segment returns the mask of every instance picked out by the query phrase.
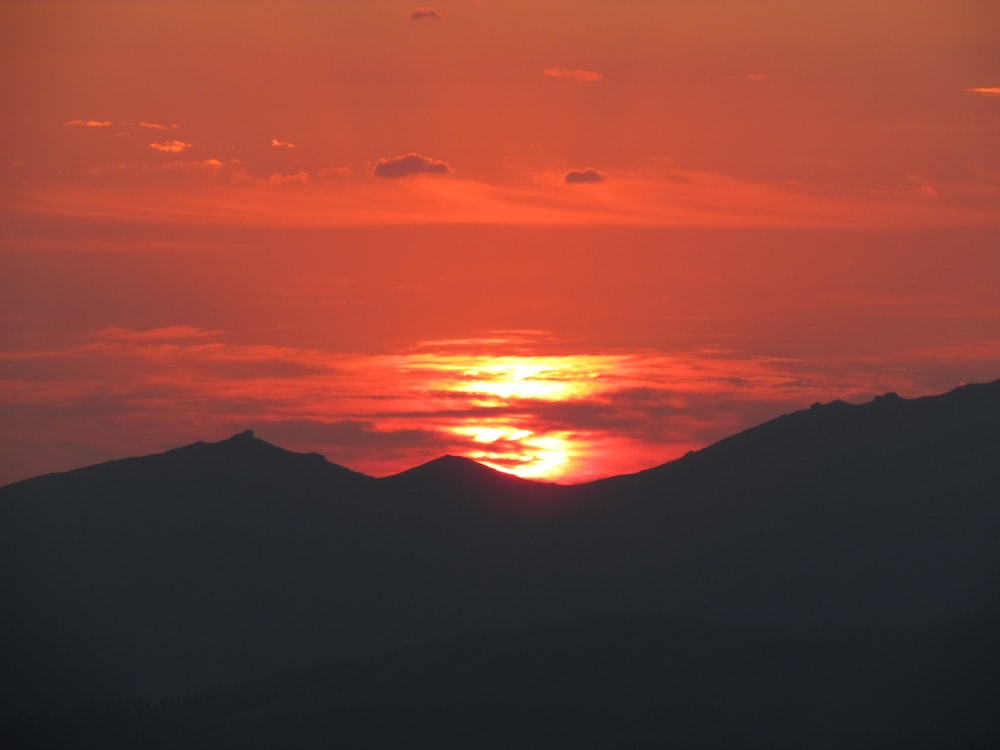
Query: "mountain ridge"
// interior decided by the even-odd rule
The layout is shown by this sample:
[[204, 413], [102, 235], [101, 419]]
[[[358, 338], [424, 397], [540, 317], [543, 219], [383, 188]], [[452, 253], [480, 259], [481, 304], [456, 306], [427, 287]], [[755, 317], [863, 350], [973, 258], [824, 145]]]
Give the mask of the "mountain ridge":
[[[197, 441], [158, 453], [120, 458], [57, 472], [50, 472], [3, 485], [0, 489], [51, 476], [70, 474], [103, 466], [173, 454], [186, 451], [191, 452], [209, 449], [245, 449], [268, 450], [301, 460], [323, 461], [330, 466], [354, 476], [377, 480], [397, 481], [401, 477], [431, 477], [435, 480], [450, 476], [459, 480], [477, 476], [496, 478], [510, 477], [525, 482], [544, 485], [562, 484], [519, 477], [514, 473], [495, 469], [465, 456], [446, 454], [393, 474], [377, 477], [360, 472], [330, 460], [320, 453], [292, 451], [257, 437], [253, 429], [248, 429], [217, 441]], [[809, 407], [784, 414], [721, 439], [705, 447], [690, 451], [685, 455], [648, 468], [562, 486], [575, 486], [597, 483], [659, 471], [678, 463], [741, 440], [762, 430], [774, 429], [798, 421], [824, 419], [851, 413], [870, 413], [874, 409], [892, 409], [901, 404], [941, 404], [965, 401], [974, 394], [991, 394], [991, 400], [1000, 402], [1000, 379], [984, 383], [963, 384], [943, 393], [907, 398], [892, 392], [874, 396], [870, 401], [854, 404], [838, 399], [823, 403], [814, 403]]]
[[189, 694], [242, 683], [293, 668], [370, 656], [497, 629], [553, 625], [598, 615], [706, 622], [729, 633], [748, 626], [772, 634], [779, 645], [795, 634], [870, 630], [903, 633], [993, 611], [1000, 586], [1000, 387], [999, 381], [922, 399], [881, 398], [863, 405], [829, 405], [792, 413], [650, 470], [578, 485], [555, 485], [519, 479], [460, 457], [441, 458], [392, 477], [370, 478], [312, 455], [286, 451], [244, 432], [224, 440], [23, 481], [0, 489], [0, 660], [7, 676], [0, 712], [43, 711], [50, 707]]

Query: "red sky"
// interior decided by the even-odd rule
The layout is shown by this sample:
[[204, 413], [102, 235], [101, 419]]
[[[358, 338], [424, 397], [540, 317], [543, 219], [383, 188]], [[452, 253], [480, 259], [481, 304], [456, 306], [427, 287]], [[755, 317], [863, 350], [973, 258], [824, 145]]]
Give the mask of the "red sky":
[[1000, 8], [989, 0], [564, 2], [490, 1], [421, 6], [393, 1], [0, 0], [0, 482], [254, 429], [263, 438], [374, 474], [398, 471], [446, 452], [465, 454], [526, 475], [572, 481], [645, 468], [791, 409], [837, 398], [859, 401], [892, 389], [911, 397], [1000, 376]]

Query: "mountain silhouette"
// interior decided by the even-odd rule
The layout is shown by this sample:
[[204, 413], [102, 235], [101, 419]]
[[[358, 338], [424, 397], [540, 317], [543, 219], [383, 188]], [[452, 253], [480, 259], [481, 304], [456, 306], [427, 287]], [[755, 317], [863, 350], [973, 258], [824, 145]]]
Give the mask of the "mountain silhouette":
[[[303, 746], [341, 733], [354, 746], [446, 746], [453, 740], [489, 747], [481, 727], [505, 724], [489, 742], [538, 746], [662, 746], [665, 737], [690, 747], [932, 747], [959, 736], [963, 747], [991, 746], [1000, 733], [989, 707], [998, 704], [997, 596], [1000, 586], [1000, 385], [999, 381], [912, 401], [890, 394], [858, 406], [835, 402], [786, 415], [654, 469], [570, 487], [523, 480], [453, 455], [380, 479], [265, 443], [248, 432], [224, 440], [27, 480], [0, 488], [0, 663], [4, 668], [2, 718], [25, 746], [88, 733], [110, 747], [125, 705], [156, 699], [160, 705], [132, 711], [134, 734], [119, 744], [149, 745], [149, 727], [173, 726], [177, 745], [215, 736], [215, 746], [274, 746], [261, 739], [304, 726]], [[380, 705], [397, 718], [376, 732]], [[404, 742], [400, 726], [419, 726], [426, 730]]]
[[446, 455], [387, 478], [390, 481], [417, 481], [434, 483], [438, 482], [453, 483], [457, 481], [462, 483], [479, 482], [507, 482], [513, 484], [529, 481], [496, 470], [465, 457]]

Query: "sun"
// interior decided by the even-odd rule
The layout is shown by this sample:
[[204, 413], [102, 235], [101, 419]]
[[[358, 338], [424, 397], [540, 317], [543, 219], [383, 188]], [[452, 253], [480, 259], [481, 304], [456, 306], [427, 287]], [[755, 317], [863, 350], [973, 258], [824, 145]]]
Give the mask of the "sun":
[[582, 435], [563, 429], [558, 404], [568, 405], [595, 397], [605, 386], [604, 375], [613, 364], [611, 357], [565, 356], [549, 356], [436, 354], [417, 357], [406, 365], [407, 369], [426, 378], [425, 390], [437, 400], [445, 399], [453, 404], [455, 417], [440, 427], [457, 440], [463, 454], [493, 468], [526, 478], [556, 480], [572, 473], [575, 462], [580, 458], [577, 446]]
[[450, 428], [454, 434], [470, 438], [478, 446], [468, 451], [467, 455], [477, 461], [492, 468], [526, 478], [556, 480], [564, 474], [572, 462], [573, 448], [567, 433], [553, 433], [539, 434], [511, 425], [461, 425]]

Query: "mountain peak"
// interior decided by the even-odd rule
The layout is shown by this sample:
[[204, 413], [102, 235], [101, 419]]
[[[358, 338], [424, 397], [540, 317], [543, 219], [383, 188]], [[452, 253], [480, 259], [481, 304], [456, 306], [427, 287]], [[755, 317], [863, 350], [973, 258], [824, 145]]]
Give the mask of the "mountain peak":
[[454, 482], [487, 481], [532, 482], [510, 474], [500, 471], [480, 463], [468, 457], [447, 454], [410, 469], [385, 478], [389, 480], [403, 479], [439, 482], [437, 481]]
[[254, 430], [248, 429], [222, 440], [213, 442], [201, 441], [146, 458], [156, 460], [161, 457], [166, 457], [170, 460], [182, 459], [186, 461], [192, 459], [204, 466], [229, 466], [232, 470], [243, 471], [247, 470], [276, 472], [301, 471], [305, 466], [348, 477], [360, 477], [371, 479], [365, 475], [329, 461], [321, 454], [314, 452], [301, 453], [278, 446], [256, 436]]
[[462, 467], [469, 469], [473, 469], [474, 467], [491, 472], [497, 471], [468, 457], [451, 454], [446, 454], [423, 464], [423, 466]]

